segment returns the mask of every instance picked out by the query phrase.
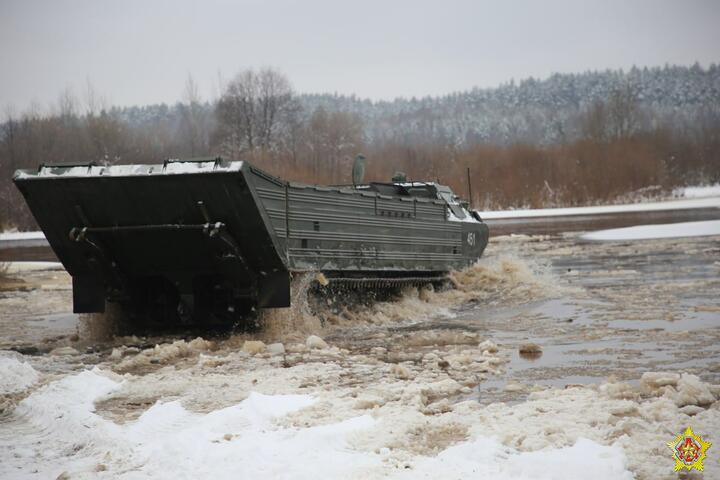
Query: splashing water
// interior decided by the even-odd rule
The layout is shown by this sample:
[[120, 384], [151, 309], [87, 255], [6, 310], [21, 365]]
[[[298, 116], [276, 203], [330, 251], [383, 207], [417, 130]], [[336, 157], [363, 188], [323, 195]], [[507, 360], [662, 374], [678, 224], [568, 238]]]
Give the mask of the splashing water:
[[[561, 293], [564, 288], [550, 272], [549, 266], [513, 255], [504, 255], [496, 257], [488, 257], [465, 269], [448, 274], [448, 284], [436, 290], [432, 285], [421, 287], [406, 287], [388, 298], [387, 294], [380, 295], [384, 300], [376, 300], [373, 295], [367, 295], [361, 300], [352, 295], [344, 296], [340, 291], [328, 296], [319, 295], [315, 289], [316, 281], [322, 285], [328, 281], [318, 272], [294, 273], [291, 282], [291, 306], [287, 308], [260, 309], [256, 322], [261, 330], [250, 336], [267, 340], [300, 341], [309, 335], [321, 333], [336, 328], [353, 326], [424, 320], [431, 318], [453, 316], [452, 310], [469, 303], [493, 306], [518, 304], [549, 297]], [[125, 318], [117, 305], [109, 304], [105, 314], [81, 315], [79, 334], [81, 340], [86, 342], [106, 341], [118, 335], [127, 326]], [[242, 341], [247, 335], [239, 334], [237, 340]]]
[[258, 322], [263, 332], [263, 337], [271, 339], [283, 338], [288, 339], [299, 339], [307, 335], [320, 331], [322, 326], [320, 318], [313, 313], [309, 305], [308, 296], [312, 283], [317, 276], [313, 272], [293, 274], [291, 282], [291, 306], [287, 308], [274, 308], [260, 310]]
[[81, 341], [90, 343], [107, 341], [118, 335], [127, 327], [128, 321], [126, 315], [122, 310], [120, 306], [111, 302], [106, 302], [105, 312], [101, 313], [80, 314], [79, 319], [78, 334]]
[[338, 294], [310, 302], [307, 297], [315, 294], [312, 289], [316, 276], [313, 272], [294, 276], [291, 287], [291, 307], [286, 309], [265, 309], [260, 314], [260, 322], [265, 338], [280, 339], [298, 339], [304, 336], [336, 328], [360, 325], [422, 320], [434, 317], [447, 317], [453, 315], [452, 310], [468, 303], [487, 305], [513, 305], [555, 296], [567, 290], [550, 272], [549, 266], [511, 255], [485, 259], [463, 270], [450, 272], [448, 285], [436, 290], [432, 286], [403, 288], [393, 300], [362, 302], [352, 302]]
[[455, 306], [472, 301], [491, 304], [522, 303], [555, 296], [563, 292], [566, 288], [559, 284], [558, 279], [551, 274], [550, 266], [511, 255], [505, 255], [492, 259], [483, 260], [463, 270], [451, 272], [450, 279], [455, 289], [440, 292], [439, 300], [449, 302]]

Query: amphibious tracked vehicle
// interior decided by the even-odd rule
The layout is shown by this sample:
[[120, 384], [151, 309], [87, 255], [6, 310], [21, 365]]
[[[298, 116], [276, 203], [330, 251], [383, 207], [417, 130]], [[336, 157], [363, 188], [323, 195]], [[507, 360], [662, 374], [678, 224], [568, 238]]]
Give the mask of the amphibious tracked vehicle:
[[18, 170], [13, 178], [57, 256], [72, 277], [74, 312], [104, 312], [106, 301], [119, 303], [132, 318], [180, 322], [235, 319], [254, 308], [289, 307], [291, 277], [299, 272], [322, 272], [324, 283], [357, 285], [367, 288], [381, 288], [409, 283], [421, 284], [442, 281], [449, 270], [463, 268], [478, 260], [488, 243], [488, 229], [479, 216], [446, 187], [433, 182], [405, 181], [402, 177], [387, 183], [374, 182], [347, 186], [320, 186], [289, 182], [266, 173], [247, 162], [212, 159], [168, 160], [158, 165], [42, 165], [36, 170]]

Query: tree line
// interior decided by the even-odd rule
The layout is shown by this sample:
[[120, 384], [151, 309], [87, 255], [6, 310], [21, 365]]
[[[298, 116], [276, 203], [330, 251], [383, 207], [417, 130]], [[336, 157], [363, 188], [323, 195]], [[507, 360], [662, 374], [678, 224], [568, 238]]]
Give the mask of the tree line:
[[[617, 200], [639, 191], [659, 194], [684, 183], [720, 182], [720, 107], [713, 99], [713, 89], [700, 89], [700, 94], [689, 96], [687, 108], [675, 109], [678, 118], [669, 123], [661, 104], [647, 102], [633, 82], [620, 82], [604, 94], [576, 101], [564, 121], [554, 124], [535, 107], [504, 107], [513, 121], [501, 116], [494, 128], [517, 129], [512, 141], [493, 141], [453, 131], [452, 122], [472, 124], [467, 114], [469, 106], [456, 109], [457, 120], [447, 113], [449, 97], [421, 100], [422, 108], [395, 109], [409, 100], [369, 108], [367, 102], [347, 97], [298, 95], [282, 71], [267, 69], [241, 71], [226, 84], [215, 102], [203, 101], [192, 77], [188, 77], [180, 102], [172, 106], [113, 108], [89, 86], [80, 98], [69, 90], [63, 91], [51, 112], [32, 107], [20, 113], [7, 108], [0, 130], [0, 213], [5, 224], [22, 229], [35, 229], [34, 222], [10, 180], [16, 168], [35, 168], [42, 163], [82, 162], [119, 163], [159, 163], [162, 159], [220, 155], [248, 160], [281, 177], [311, 183], [349, 183], [352, 158], [361, 151], [367, 157], [366, 180], [387, 180], [399, 169], [413, 179], [439, 180], [463, 195], [466, 191], [466, 169], [470, 168], [473, 186], [473, 205], [479, 209], [590, 204]], [[543, 129], [558, 130], [555, 142], [531, 140], [520, 131], [544, 118]]]

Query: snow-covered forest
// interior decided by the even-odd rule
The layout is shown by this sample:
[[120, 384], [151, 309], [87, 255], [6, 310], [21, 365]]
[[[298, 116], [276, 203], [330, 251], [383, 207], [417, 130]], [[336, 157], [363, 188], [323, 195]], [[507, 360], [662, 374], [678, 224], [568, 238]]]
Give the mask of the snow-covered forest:
[[[698, 116], [720, 108], [720, 66], [713, 64], [705, 69], [696, 64], [691, 67], [669, 66], [654, 68], [634, 68], [626, 72], [613, 70], [575, 74], [556, 74], [542, 80], [530, 78], [492, 88], [452, 93], [441, 97], [401, 98], [390, 101], [373, 101], [356, 97], [333, 94], [302, 94], [297, 96], [303, 115], [308, 119], [319, 107], [331, 112], [341, 111], [357, 115], [364, 125], [364, 132], [369, 142], [438, 142], [457, 146], [481, 143], [505, 145], [519, 142], [544, 145], [576, 140], [583, 136], [582, 123], [578, 121], [593, 104], [607, 100], [613, 93], [629, 89], [634, 98], [645, 111], [645, 115], [637, 120], [636, 129], [648, 129], [664, 126], [673, 128], [692, 126]], [[159, 105], [111, 109], [111, 113], [129, 124], [142, 128], [163, 124], [178, 130], [182, 122], [183, 105], [179, 103], [173, 106]], [[210, 116], [213, 112], [214, 105], [205, 102], [202, 107]]]
[[413, 178], [438, 179], [463, 192], [466, 168], [470, 168], [476, 188], [473, 203], [486, 208], [500, 207], [581, 204], [613, 201], [638, 190], [665, 191], [684, 183], [703, 183], [720, 181], [720, 65], [694, 66], [671, 66], [552, 75], [548, 78], [511, 81], [496, 88], [476, 89], [434, 97], [374, 101], [335, 94], [304, 94], [293, 92], [290, 79], [276, 70], [244, 71], [223, 86], [221, 97], [213, 101], [201, 98], [194, 80], [190, 77], [178, 103], [128, 107], [110, 106], [89, 86], [82, 91], [65, 90], [55, 105], [45, 110], [35, 106], [20, 112], [7, 108], [0, 130], [0, 196], [6, 221], [25, 229], [33, 226], [9, 180], [14, 169], [34, 167], [41, 163], [99, 161], [113, 163], [158, 162], [165, 158], [218, 155], [250, 159], [273, 173], [301, 181], [347, 183], [353, 155], [362, 151], [368, 158], [367, 179], [386, 179], [396, 170], [404, 170]]
[[[598, 102], [605, 102], [616, 92], [628, 91], [643, 111], [635, 120], [633, 130], [648, 130], [660, 127], [675, 129], [693, 128], [704, 116], [717, 115], [720, 108], [720, 65], [712, 64], [707, 69], [697, 64], [690, 67], [676, 66], [633, 68], [629, 71], [611, 70], [573, 74], [555, 74], [545, 79], [530, 78], [506, 83], [498, 87], [451, 93], [440, 97], [400, 98], [390, 101], [373, 101], [356, 97], [333, 94], [297, 94], [301, 115], [307, 121], [319, 108], [329, 112], [345, 112], [357, 116], [362, 123], [365, 137], [369, 143], [395, 142], [413, 144], [426, 143], [460, 146], [480, 144], [508, 145], [516, 143], [547, 145], [577, 140], [588, 134], [583, 128], [582, 116]], [[152, 128], [162, 124], [166, 130], [179, 132], [182, 128], [185, 105], [178, 103], [172, 107], [164, 104], [111, 109], [110, 114], [137, 128]], [[214, 103], [201, 103], [202, 111], [213, 120]]]

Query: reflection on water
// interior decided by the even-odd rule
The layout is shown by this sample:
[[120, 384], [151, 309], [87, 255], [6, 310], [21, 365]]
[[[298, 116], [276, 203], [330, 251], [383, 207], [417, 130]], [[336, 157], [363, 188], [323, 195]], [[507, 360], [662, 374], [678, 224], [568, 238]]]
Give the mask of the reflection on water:
[[[505, 377], [480, 384], [480, 395], [482, 402], [518, 398], [503, 391], [508, 382], [561, 387], [576, 383], [596, 383], [612, 376], [622, 380], [632, 381], [645, 371], [657, 370], [690, 371], [717, 383], [720, 363], [720, 268], [717, 238], [654, 241], [623, 244], [584, 245], [567, 236], [542, 242], [519, 242], [518, 247], [526, 254], [549, 258], [559, 280], [583, 288], [583, 293], [554, 299], [527, 306], [520, 310], [467, 312], [457, 321], [482, 324], [488, 336], [495, 338], [511, 351]], [[543, 346], [543, 356], [530, 360], [516, 352], [517, 345], [530, 341]]]

